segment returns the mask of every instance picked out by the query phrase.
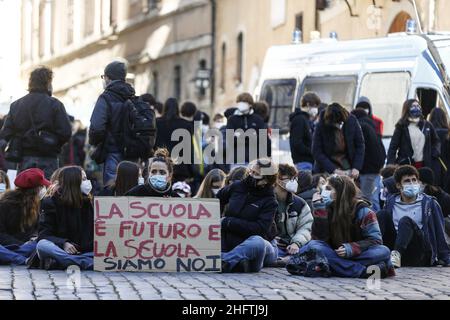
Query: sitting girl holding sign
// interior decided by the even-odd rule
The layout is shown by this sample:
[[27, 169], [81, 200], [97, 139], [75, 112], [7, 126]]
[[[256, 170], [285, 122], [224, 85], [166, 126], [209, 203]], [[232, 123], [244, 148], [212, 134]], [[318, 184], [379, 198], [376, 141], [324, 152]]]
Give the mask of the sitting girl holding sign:
[[83, 270], [93, 270], [93, 263], [94, 213], [91, 194], [92, 186], [85, 173], [81, 167], [64, 167], [60, 173], [57, 186], [50, 197], [43, 200], [41, 207], [41, 215], [39, 225], [39, 234], [37, 248], [37, 253], [45, 269], [64, 269], [72, 265], [77, 265]]
[[136, 197], [179, 197], [177, 193], [172, 190], [173, 162], [170, 157], [169, 152], [165, 149], [158, 149], [155, 153], [155, 157], [149, 160], [149, 165], [148, 170], [149, 176], [144, 185], [137, 186], [129, 191], [125, 196]]

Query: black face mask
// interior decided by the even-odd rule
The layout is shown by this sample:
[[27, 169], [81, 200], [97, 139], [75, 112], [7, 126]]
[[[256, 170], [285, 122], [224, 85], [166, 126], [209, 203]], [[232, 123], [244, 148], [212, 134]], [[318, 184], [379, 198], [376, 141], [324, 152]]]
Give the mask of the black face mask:
[[245, 184], [246, 183], [248, 187], [255, 189], [259, 189], [259, 190], [264, 188], [266, 186], [260, 186], [259, 187], [258, 182], [262, 181], [260, 179], [256, 179], [253, 177], [249, 175], [245, 180]]

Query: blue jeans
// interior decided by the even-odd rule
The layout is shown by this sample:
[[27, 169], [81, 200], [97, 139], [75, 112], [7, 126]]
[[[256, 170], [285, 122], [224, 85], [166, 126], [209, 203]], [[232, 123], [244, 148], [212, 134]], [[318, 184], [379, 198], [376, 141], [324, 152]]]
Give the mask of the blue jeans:
[[104, 164], [103, 175], [103, 183], [106, 187], [110, 182], [114, 182], [116, 178], [116, 173], [118, 164], [124, 160], [124, 159], [121, 153], [109, 153], [111, 154], [107, 154], [106, 159]]
[[322, 253], [327, 257], [331, 271], [336, 277], [357, 278], [361, 277], [368, 267], [372, 265], [376, 265], [383, 262], [386, 263], [388, 269], [392, 266], [390, 260], [390, 251], [387, 247], [380, 245], [375, 245], [362, 252], [359, 256], [348, 258], [339, 257], [333, 249], [326, 243], [322, 241], [311, 241], [305, 246], [300, 249], [300, 253], [303, 253], [309, 250], [314, 249]]
[[313, 164], [308, 162], [299, 162], [301, 163], [296, 163], [295, 165], [298, 171], [312, 171], [313, 169]]
[[30, 242], [32, 243], [27, 243], [20, 246], [16, 245], [0, 246], [0, 265], [25, 265], [26, 259], [30, 257], [36, 249], [37, 242]]
[[371, 200], [372, 204], [372, 207], [375, 212], [381, 211], [380, 198], [381, 191], [384, 187], [381, 181], [381, 176], [377, 174], [377, 178], [375, 180], [375, 191], [373, 195]]
[[222, 260], [228, 263], [230, 270], [224, 270], [227, 271], [231, 271], [235, 267], [243, 260], [248, 260], [250, 265], [250, 272], [258, 272], [265, 266], [274, 263], [277, 258], [277, 247], [275, 241], [271, 243], [259, 236], [252, 236], [229, 252], [225, 253], [222, 253]]
[[83, 254], [79, 255], [73, 255], [69, 254], [52, 242], [47, 240], [41, 240], [37, 245], [37, 253], [39, 257], [42, 261], [48, 258], [52, 258], [63, 268], [67, 268], [72, 265], [76, 265], [80, 267], [81, 270], [93, 270], [94, 256], [93, 252]]

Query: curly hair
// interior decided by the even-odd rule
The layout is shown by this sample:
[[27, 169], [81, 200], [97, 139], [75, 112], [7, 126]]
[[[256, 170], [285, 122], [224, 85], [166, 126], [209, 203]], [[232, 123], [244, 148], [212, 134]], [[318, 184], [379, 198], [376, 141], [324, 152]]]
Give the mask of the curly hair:
[[47, 92], [51, 83], [52, 83], [53, 79], [53, 71], [45, 66], [41, 66], [32, 71], [30, 75], [28, 87], [28, 91], [31, 92]]

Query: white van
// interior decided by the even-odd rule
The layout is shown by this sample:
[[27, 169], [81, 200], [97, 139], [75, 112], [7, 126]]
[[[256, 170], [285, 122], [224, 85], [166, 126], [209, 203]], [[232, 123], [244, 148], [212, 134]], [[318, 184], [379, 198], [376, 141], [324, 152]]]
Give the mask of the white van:
[[384, 135], [388, 141], [393, 134], [396, 122], [401, 118], [402, 106], [405, 100], [411, 98], [419, 98], [427, 116], [434, 107], [444, 108], [450, 116], [450, 33], [445, 33], [422, 35], [401, 33], [382, 38], [346, 41], [329, 40], [315, 43], [271, 47], [267, 53], [262, 70], [261, 79], [255, 94], [257, 100], [267, 101], [271, 107], [271, 127], [280, 130], [281, 138], [278, 145], [274, 144], [273, 154], [279, 156], [279, 161], [292, 163], [289, 144], [289, 115], [299, 106], [302, 95], [308, 91], [315, 91], [325, 103], [338, 102], [350, 110], [354, 107], [361, 96], [366, 96], [372, 101], [373, 113], [384, 121]]

